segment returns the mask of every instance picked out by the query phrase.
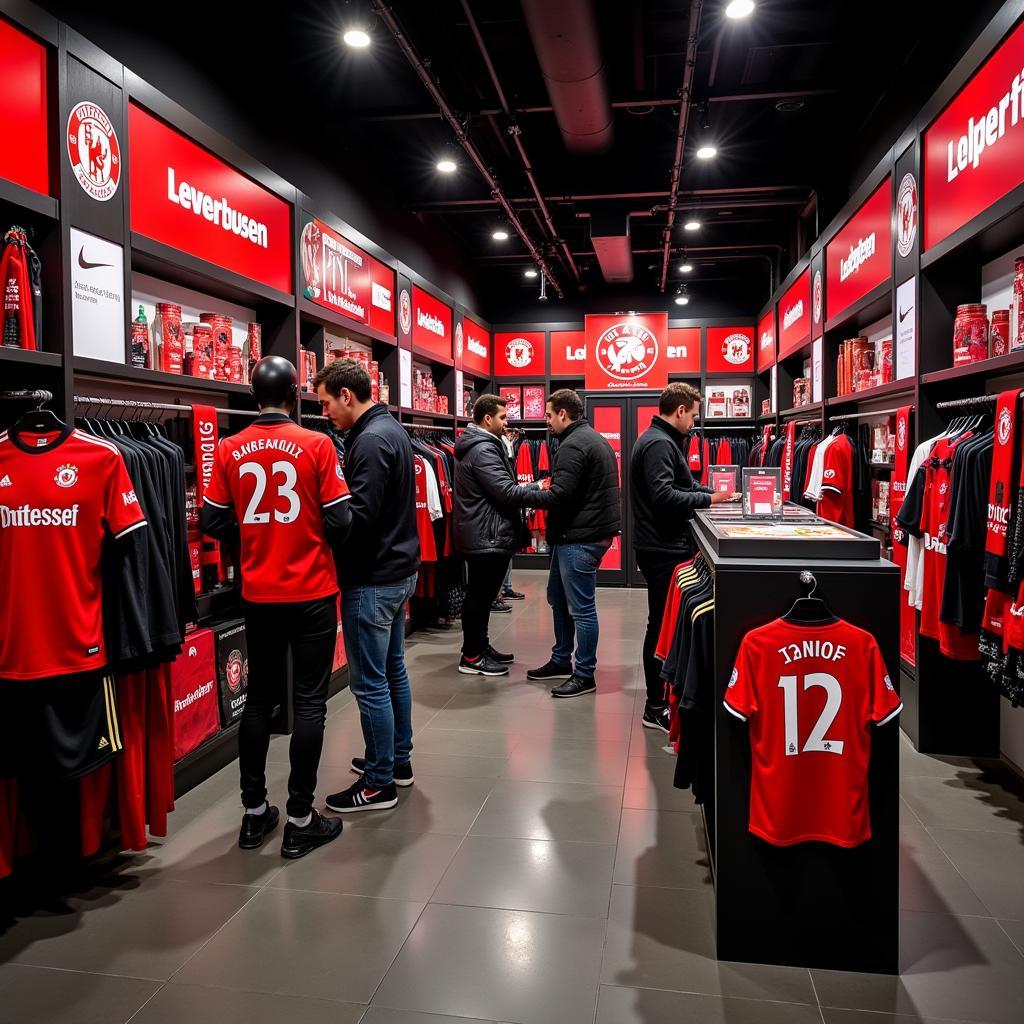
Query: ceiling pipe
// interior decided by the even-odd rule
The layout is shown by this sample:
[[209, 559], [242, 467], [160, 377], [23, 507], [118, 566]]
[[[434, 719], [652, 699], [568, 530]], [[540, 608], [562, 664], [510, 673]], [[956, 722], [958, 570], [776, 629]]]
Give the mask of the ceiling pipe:
[[390, 7], [381, 0], [372, 0], [372, 9], [388, 30], [425, 87], [454, 133], [456, 138], [490, 188], [492, 196], [504, 210], [510, 224], [522, 240], [533, 260], [553, 286], [559, 298], [563, 298], [563, 292], [549, 265], [523, 226], [516, 211], [506, 196], [500, 184], [468, 137], [464, 127], [402, 29]]
[[[728, 205], [728, 197], [744, 195], [766, 195], [779, 192], [798, 191], [814, 197], [814, 190], [807, 186], [761, 186], [755, 187], [720, 188], [680, 190], [679, 197], [690, 198], [702, 197], [702, 206], [716, 208], [716, 201], [705, 197], [721, 196], [723, 200], [719, 205]], [[610, 200], [665, 199], [671, 194], [667, 191], [625, 192], [547, 196], [545, 203], [574, 203]], [[492, 204], [497, 201], [487, 196], [474, 199], [463, 199], [432, 201], [417, 204], [415, 211], [419, 212], [452, 210], [465, 207], [475, 207]], [[509, 198], [510, 203], [518, 205], [529, 205], [535, 201], [529, 197]], [[779, 199], [786, 205], [797, 202], [804, 204], [804, 199]]]
[[[525, 172], [528, 183], [533, 192], [551, 239], [556, 244], [560, 244], [565, 263], [575, 278], [577, 284], [581, 283], [581, 275], [568, 247], [564, 240], [560, 239], [545, 201], [537, 183], [531, 162], [525, 149], [518, 126], [510, 123], [509, 131]], [[487, 47], [471, 9], [468, 0], [461, 0], [461, 5], [499, 100], [502, 110], [507, 116], [511, 116], [511, 109], [492, 61]]]
[[573, 153], [592, 154], [608, 151], [612, 142], [614, 117], [610, 103], [596, 20], [591, 0], [521, 0], [527, 26], [551, 102], [551, 106], [568, 150]]
[[692, 104], [692, 93], [696, 62], [702, 4], [702, 0], [690, 0], [690, 10], [684, 73], [680, 96], [680, 107], [676, 138], [676, 146], [671, 175], [668, 220], [663, 236], [663, 251], [659, 290], [664, 292], [666, 287], [673, 229], [675, 224], [686, 133]]

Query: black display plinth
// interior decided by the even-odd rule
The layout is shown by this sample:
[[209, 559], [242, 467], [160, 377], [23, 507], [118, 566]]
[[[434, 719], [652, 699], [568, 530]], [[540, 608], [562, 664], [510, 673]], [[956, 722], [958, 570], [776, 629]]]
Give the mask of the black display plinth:
[[893, 974], [898, 973], [899, 821], [898, 724], [890, 723], [873, 731], [870, 773], [871, 841], [851, 850], [814, 842], [778, 849], [748, 832], [751, 759], [748, 728], [725, 711], [722, 702], [741, 639], [750, 630], [785, 614], [796, 598], [807, 594], [799, 575], [805, 568], [814, 574], [819, 595], [838, 616], [874, 634], [892, 680], [899, 679], [899, 576], [897, 566], [882, 559], [829, 558], [827, 544], [807, 541], [808, 559], [772, 557], [770, 547], [760, 544], [746, 557], [723, 557], [716, 552], [706, 515], [699, 512], [693, 526], [694, 537], [715, 578], [714, 725], [715, 786], [713, 798], [704, 805], [715, 884], [717, 955], [722, 960]]

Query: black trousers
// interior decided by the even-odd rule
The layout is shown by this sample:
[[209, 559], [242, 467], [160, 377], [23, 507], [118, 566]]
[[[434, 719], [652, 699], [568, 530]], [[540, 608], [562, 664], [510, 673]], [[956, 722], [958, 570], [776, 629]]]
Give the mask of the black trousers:
[[511, 559], [511, 554], [494, 554], [466, 555], [467, 586], [463, 607], [462, 619], [464, 638], [462, 652], [464, 656], [471, 659], [479, 656], [485, 652], [489, 644], [488, 630], [491, 607], [501, 588]]
[[294, 721], [290, 744], [290, 770], [287, 815], [303, 819], [312, 809], [322, 748], [327, 698], [337, 634], [336, 596], [300, 603], [244, 603], [249, 667], [248, 693], [239, 731], [239, 758], [243, 807], [256, 808], [266, 800], [266, 767], [273, 708], [285, 691], [288, 651], [292, 653], [292, 668]]
[[675, 566], [688, 559], [689, 555], [683, 551], [668, 552], [642, 551], [636, 553], [637, 564], [647, 584], [648, 608], [648, 622], [643, 645], [643, 661], [648, 703], [658, 708], [665, 703], [664, 684], [660, 674], [662, 663], [654, 655], [663, 619], [664, 609]]

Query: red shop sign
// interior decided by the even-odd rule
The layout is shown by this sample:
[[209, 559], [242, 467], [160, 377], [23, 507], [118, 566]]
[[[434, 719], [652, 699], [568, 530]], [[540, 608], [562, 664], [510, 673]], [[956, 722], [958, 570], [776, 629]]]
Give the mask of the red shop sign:
[[668, 343], [668, 313], [647, 314], [611, 314], [589, 315], [585, 317], [585, 331], [587, 354], [585, 382], [587, 390], [640, 390], [665, 388], [668, 378], [666, 351]]
[[414, 285], [412, 289], [412, 341], [415, 349], [419, 349], [442, 362], [452, 365], [452, 311], [446, 304]]
[[762, 317], [757, 326], [757, 373], [763, 372], [776, 363], [775, 333], [775, 323], [774, 308]]
[[750, 327], [708, 327], [707, 332], [707, 372], [754, 373], [754, 329]]
[[891, 180], [887, 175], [882, 184], [851, 218], [826, 247], [827, 286], [826, 291], [826, 319], [830, 319], [840, 314], [863, 296], [890, 278], [892, 269], [891, 235], [892, 229]]
[[47, 51], [45, 46], [26, 35], [0, 16], [0, 65], [3, 69], [3, 87], [0, 91], [0, 137], [4, 140], [0, 153], [0, 176], [39, 193], [50, 194], [48, 140]]
[[585, 371], [586, 355], [585, 333], [581, 330], [576, 331], [552, 331], [550, 335], [551, 357], [551, 376], [569, 376], [582, 379]]
[[1021, 69], [1024, 65], [1024, 23], [1006, 39], [924, 134], [924, 162], [924, 250], [935, 246], [1024, 181], [1024, 83]]
[[292, 292], [291, 205], [133, 103], [129, 108], [130, 174], [130, 218], [132, 231], [283, 292]]
[[[592, 411], [593, 428], [608, 441], [615, 455], [620, 486], [622, 474], [622, 441], [623, 421], [622, 410], [614, 406], [598, 406]], [[612, 540], [612, 544], [602, 559], [600, 568], [606, 570], [622, 570], [621, 536], [616, 535]]]
[[810, 269], [804, 271], [783, 296], [778, 305], [779, 327], [779, 339], [778, 352], [779, 358], [783, 358], [802, 346], [809, 340], [811, 319], [810, 296]]
[[526, 332], [499, 332], [494, 335], [494, 373], [496, 377], [508, 377], [541, 376], [545, 374], [545, 331], [528, 331]]
[[699, 376], [701, 371], [701, 328], [669, 328], [666, 355], [667, 364], [666, 369], [668, 374]]
[[463, 360], [464, 370], [485, 377], [489, 377], [491, 373], [491, 362], [490, 333], [468, 317], [464, 317], [463, 321], [464, 339]]

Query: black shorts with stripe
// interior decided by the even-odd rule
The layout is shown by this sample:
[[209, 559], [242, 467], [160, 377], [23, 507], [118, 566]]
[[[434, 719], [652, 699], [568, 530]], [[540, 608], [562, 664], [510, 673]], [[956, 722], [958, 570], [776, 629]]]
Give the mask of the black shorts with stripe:
[[86, 775], [111, 761], [123, 748], [117, 709], [116, 683], [112, 674], [93, 672], [45, 680], [0, 682], [0, 776], [24, 776], [27, 771], [37, 777], [72, 779]]

